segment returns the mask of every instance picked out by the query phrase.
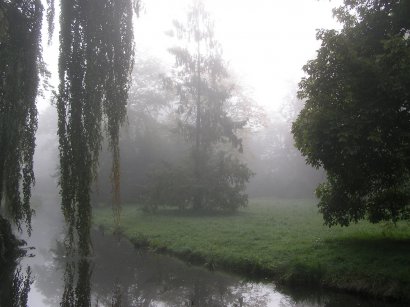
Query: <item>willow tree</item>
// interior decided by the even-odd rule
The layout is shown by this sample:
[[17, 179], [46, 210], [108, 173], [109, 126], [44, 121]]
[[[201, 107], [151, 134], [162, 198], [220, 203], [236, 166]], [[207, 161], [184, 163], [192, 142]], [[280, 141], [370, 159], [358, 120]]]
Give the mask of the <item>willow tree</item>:
[[29, 266], [25, 277], [17, 267], [15, 259], [25, 255], [25, 251], [18, 248], [25, 242], [16, 239], [12, 232], [10, 220], [16, 225], [20, 232], [25, 226], [29, 234], [31, 233], [31, 224], [32, 210], [30, 206], [31, 188], [34, 183], [33, 158], [35, 143], [35, 134], [37, 127], [37, 117], [36, 100], [39, 81], [39, 73], [42, 69], [42, 64], [40, 43], [41, 39], [41, 27], [43, 8], [40, 0], [19, 0], [9, 1], [0, 1], [0, 278], [1, 282], [0, 291], [0, 305], [15, 306], [27, 306], [27, 294], [30, 288], [31, 280]]
[[[43, 8], [40, 0], [15, 0], [0, 2], [0, 204], [1, 212], [6, 214], [17, 226], [21, 232], [24, 223], [29, 233], [31, 232], [31, 224], [32, 210], [30, 206], [31, 188], [34, 183], [33, 158], [35, 143], [35, 134], [37, 127], [37, 116], [36, 101], [40, 70], [42, 61], [40, 44], [41, 38], [41, 27]], [[4, 219], [0, 215], [0, 223], [9, 223]], [[4, 239], [0, 232], [0, 242]]]
[[58, 116], [58, 128], [60, 155], [60, 180], [63, 212], [67, 222], [70, 246], [78, 237], [78, 246], [83, 255], [89, 254], [91, 213], [90, 194], [91, 185], [96, 176], [98, 158], [104, 130], [109, 138], [109, 145], [113, 154], [112, 173], [114, 210], [117, 223], [119, 218], [119, 152], [118, 145], [120, 124], [125, 119], [128, 86], [133, 60], [133, 26], [132, 22], [133, 12], [138, 10], [139, 1], [127, 0], [75, 0], [61, 2], [60, 26], [59, 91], [57, 104]]

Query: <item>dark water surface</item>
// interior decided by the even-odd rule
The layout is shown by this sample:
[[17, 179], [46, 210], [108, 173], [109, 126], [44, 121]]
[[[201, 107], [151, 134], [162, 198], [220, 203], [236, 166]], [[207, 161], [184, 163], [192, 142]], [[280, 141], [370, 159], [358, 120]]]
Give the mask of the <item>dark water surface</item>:
[[[93, 239], [95, 256], [89, 259], [92, 273], [91, 280], [91, 296], [92, 306], [111, 306], [112, 302], [119, 293], [121, 306], [388, 306], [382, 302], [362, 300], [354, 296], [324, 292], [320, 293], [301, 291], [285, 294], [278, 292], [273, 284], [267, 284], [245, 281], [238, 277], [220, 272], [212, 272], [204, 268], [189, 265], [173, 258], [146, 251], [137, 251], [128, 240], [117, 238], [111, 235], [104, 235], [100, 232], [93, 232]], [[40, 263], [33, 262], [32, 267], [35, 280], [29, 296], [29, 306], [59, 306], [64, 286], [63, 278], [65, 262], [63, 251], [57, 248], [53, 251]]]
[[[274, 284], [247, 281], [240, 277], [222, 272], [212, 272], [204, 268], [190, 265], [171, 257], [135, 249], [129, 241], [93, 230], [93, 256], [86, 259], [69, 259], [65, 255], [65, 250], [62, 243], [64, 236], [62, 231], [64, 223], [53, 215], [52, 211], [38, 210], [33, 226], [34, 232], [28, 243], [36, 247], [33, 258], [26, 258], [21, 261], [22, 273], [27, 266], [31, 267], [33, 281], [28, 298], [28, 306], [33, 307], [69, 305], [75, 301], [69, 294], [76, 296], [77, 304], [83, 299], [87, 306], [203, 306], [374, 306], [398, 306], [375, 300], [364, 299], [356, 296], [325, 291], [302, 289], [276, 289]], [[73, 279], [67, 278], [67, 266], [74, 263]]]

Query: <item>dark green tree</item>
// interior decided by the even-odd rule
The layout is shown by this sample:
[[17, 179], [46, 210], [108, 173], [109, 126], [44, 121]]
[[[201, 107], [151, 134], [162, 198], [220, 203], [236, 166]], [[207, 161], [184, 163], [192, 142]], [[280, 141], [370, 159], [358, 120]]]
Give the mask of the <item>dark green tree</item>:
[[335, 10], [335, 14], [344, 27], [341, 31], [329, 30], [318, 31], [317, 37], [322, 43], [316, 58], [305, 65], [304, 70], [307, 75], [300, 83], [299, 97], [307, 101], [292, 129], [297, 147], [306, 158], [306, 162], [317, 168], [322, 166], [327, 171], [327, 182], [319, 186], [316, 192], [320, 200], [319, 207], [327, 225], [341, 224], [346, 226], [353, 222], [366, 218], [375, 223], [384, 220], [410, 219], [410, 18], [410, 2], [397, 0], [372, 0], [350, 1], [346, 0], [341, 8]]
[[[244, 127], [247, 122], [245, 118], [235, 118], [234, 114], [235, 96], [233, 95], [235, 87], [229, 78], [229, 74], [223, 60], [221, 47], [214, 37], [214, 27], [213, 22], [201, 1], [194, 1], [193, 5], [189, 12], [185, 23], [174, 22], [175, 30], [169, 33], [176, 36], [180, 44], [168, 50], [175, 58], [175, 65], [171, 76], [166, 84], [175, 91], [178, 101], [176, 105], [178, 116], [177, 130], [181, 133], [192, 146], [192, 153], [190, 159], [182, 166], [157, 172], [156, 179], [162, 171], [168, 175], [158, 181], [153, 180], [154, 190], [173, 191], [182, 191], [171, 194], [178, 197], [171, 197], [166, 203], [171, 203], [179, 202], [179, 206], [186, 207], [186, 203], [196, 209], [221, 209], [232, 210], [247, 203], [247, 196], [244, 192], [246, 183], [251, 175], [251, 171], [227, 148], [230, 146], [242, 153], [242, 141], [237, 132]], [[174, 175], [183, 181], [169, 181], [175, 176], [169, 176], [169, 172], [185, 172]], [[164, 192], [162, 197], [156, 193], [153, 198], [166, 199], [168, 194]], [[163, 188], [166, 184], [170, 188]]]

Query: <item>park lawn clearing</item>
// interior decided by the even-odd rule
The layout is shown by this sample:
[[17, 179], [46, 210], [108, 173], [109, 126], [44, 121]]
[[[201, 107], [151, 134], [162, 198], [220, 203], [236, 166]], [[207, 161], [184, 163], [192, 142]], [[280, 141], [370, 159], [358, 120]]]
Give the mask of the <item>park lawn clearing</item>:
[[[247, 207], [231, 215], [218, 215], [214, 214], [200, 215], [189, 211], [161, 210], [154, 214], [145, 213], [136, 205], [123, 206], [120, 232], [138, 247], [148, 247], [154, 250], [168, 253], [193, 263], [205, 265], [211, 269], [221, 269], [239, 273], [248, 277], [264, 279], [290, 285], [319, 286], [361, 293], [379, 297], [410, 301], [410, 224], [402, 221], [396, 225], [388, 223], [374, 225], [367, 222], [362, 222], [346, 227], [337, 226], [330, 228], [324, 225], [314, 200], [288, 200], [252, 199]], [[93, 222], [101, 228], [113, 232], [114, 227], [111, 207], [94, 210]]]

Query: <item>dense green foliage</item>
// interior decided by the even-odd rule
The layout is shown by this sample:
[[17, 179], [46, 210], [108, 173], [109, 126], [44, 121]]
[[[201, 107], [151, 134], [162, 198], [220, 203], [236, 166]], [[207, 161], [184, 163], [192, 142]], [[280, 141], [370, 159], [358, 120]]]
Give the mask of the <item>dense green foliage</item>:
[[323, 167], [327, 173], [328, 180], [316, 190], [320, 201], [319, 206], [327, 225], [339, 224], [344, 225], [366, 218], [373, 222], [388, 220], [410, 219], [410, 31], [410, 1], [364, 0], [360, 1], [346, 1], [344, 6], [334, 12], [344, 26], [340, 32], [333, 30], [322, 30], [318, 32], [318, 39], [323, 40], [316, 59], [309, 62], [304, 68], [307, 75], [300, 83], [300, 97], [306, 100], [306, 105], [293, 125], [293, 131], [297, 147], [306, 158], [308, 163], [316, 167]]
[[43, 8], [40, 1], [15, 0], [17, 1], [1, 1], [0, 6], [0, 208], [5, 207], [8, 214], [21, 231], [22, 222], [24, 222], [30, 234], [32, 210], [30, 207], [31, 187], [34, 183], [33, 158], [35, 143], [35, 134], [37, 127], [37, 116], [36, 101], [40, 69], [42, 64], [40, 44], [41, 38], [41, 27]]
[[229, 81], [229, 75], [222, 57], [221, 47], [215, 39], [213, 28], [213, 22], [201, 1], [194, 1], [192, 8], [188, 13], [186, 23], [174, 22], [175, 31], [170, 34], [176, 36], [181, 45], [168, 49], [175, 58], [175, 64], [171, 78], [167, 78], [166, 85], [175, 92], [178, 100], [177, 105], [177, 130], [192, 146], [192, 151], [181, 166], [158, 169], [152, 173], [148, 203], [156, 207], [160, 205], [173, 205], [182, 208], [191, 207], [196, 210], [209, 209], [234, 210], [247, 204], [247, 196], [244, 190], [252, 172], [233, 155], [232, 150], [242, 151], [242, 141], [237, 132], [246, 125], [246, 119], [234, 118], [235, 98], [233, 94], [234, 85]]
[[[347, 228], [343, 227], [325, 227], [312, 200], [251, 200], [247, 208], [241, 209], [235, 214], [224, 216], [212, 214], [204, 215], [189, 211], [181, 212], [173, 209], [163, 210], [154, 215], [145, 213], [134, 206], [124, 206], [124, 218], [122, 222], [122, 232], [138, 246], [148, 246], [158, 251], [165, 251], [192, 262], [206, 264], [209, 268], [225, 269], [259, 277], [264, 277], [289, 284], [317, 285], [367, 293], [379, 296], [403, 297], [409, 300], [410, 281], [410, 229], [408, 224], [400, 221], [395, 228], [390, 222], [381, 227], [364, 221]], [[115, 230], [109, 209], [95, 211], [94, 222], [110, 231]]]
[[[90, 188], [95, 175], [102, 138], [103, 122], [109, 139], [109, 145], [113, 154], [112, 175], [114, 204], [119, 205], [119, 152], [118, 145], [120, 124], [125, 119], [128, 88], [133, 60], [133, 40], [132, 19], [134, 2], [130, 0], [110, 1], [93, 0], [79, 1], [64, 1], [61, 6], [60, 23], [59, 93], [57, 102], [58, 116], [58, 131], [60, 146], [60, 179], [63, 213], [68, 224], [69, 242], [73, 243], [75, 235], [78, 235], [78, 244], [84, 254], [88, 254], [90, 245], [89, 235], [91, 214], [90, 195]], [[113, 209], [118, 222], [119, 214], [118, 206]]]

